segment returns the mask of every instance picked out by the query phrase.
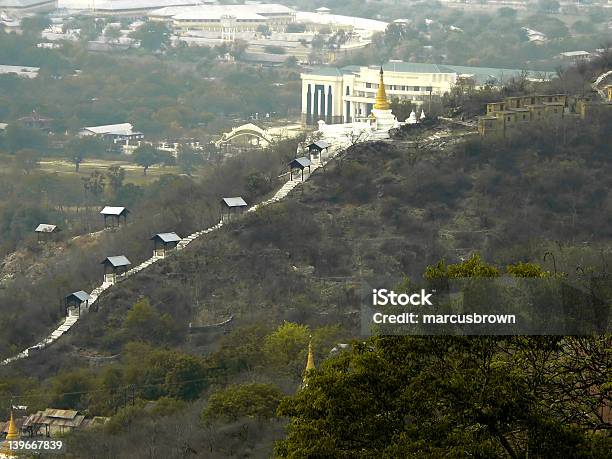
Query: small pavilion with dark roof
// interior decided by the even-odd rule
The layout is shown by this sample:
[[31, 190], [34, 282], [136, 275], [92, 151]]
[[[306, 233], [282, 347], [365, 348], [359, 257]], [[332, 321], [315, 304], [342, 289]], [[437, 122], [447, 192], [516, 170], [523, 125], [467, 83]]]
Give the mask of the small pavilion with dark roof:
[[223, 222], [231, 220], [235, 215], [243, 213], [247, 209], [247, 204], [242, 197], [230, 197], [228, 198], [222, 198], [221, 204], [221, 221]]
[[116, 283], [117, 279], [122, 276], [124, 276], [127, 271], [128, 267], [131, 263], [128, 258], [123, 255], [113, 256], [106, 258], [100, 263], [104, 265], [104, 282], [112, 284]]
[[293, 180], [293, 171], [297, 169], [301, 170], [301, 180], [304, 181], [304, 169], [307, 168], [310, 174], [310, 168], [312, 163], [310, 159], [306, 157], [301, 157], [293, 160], [289, 163], [290, 180]]
[[37, 239], [39, 242], [43, 240], [47, 240], [51, 239], [61, 231], [56, 225], [41, 223], [34, 230], [37, 235]]
[[175, 250], [177, 245], [181, 240], [180, 236], [173, 232], [167, 233], [159, 233], [150, 238], [154, 243], [153, 256], [161, 258], [165, 258], [166, 254]]
[[322, 152], [327, 150], [330, 145], [327, 141], [319, 140], [312, 143], [307, 146], [309, 153], [311, 161], [315, 161], [320, 159]]
[[89, 300], [91, 299], [90, 295], [84, 291], [78, 291], [72, 293], [65, 298], [65, 315], [68, 316], [71, 310], [78, 310], [78, 314], [80, 317], [81, 307], [87, 308], [89, 304]]
[[[104, 224], [105, 228], [110, 228], [117, 227], [121, 225], [121, 219], [123, 216], [123, 223], [126, 224], [127, 222], [127, 216], [130, 212], [126, 207], [121, 207], [105, 206], [100, 213], [104, 218]], [[110, 220], [110, 224], [108, 223]]]

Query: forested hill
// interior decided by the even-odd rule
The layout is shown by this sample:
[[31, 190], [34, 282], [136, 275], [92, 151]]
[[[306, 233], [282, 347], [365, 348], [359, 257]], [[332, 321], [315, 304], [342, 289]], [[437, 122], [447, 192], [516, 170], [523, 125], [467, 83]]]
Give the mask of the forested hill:
[[[100, 298], [97, 311], [87, 315], [75, 327], [72, 335], [37, 356], [7, 368], [6, 389], [31, 406], [81, 409], [95, 415], [115, 416], [105, 431], [72, 436], [72, 449], [96, 458], [94, 444], [105, 444], [104, 455], [142, 457], [145, 444], [166, 458], [187, 444], [191, 448], [222, 457], [240, 452], [269, 458], [274, 440], [283, 436], [284, 420], [275, 418], [275, 409], [282, 394], [293, 394], [298, 386], [306, 358], [307, 339], [312, 333], [317, 363], [329, 357], [329, 350], [357, 335], [359, 320], [358, 288], [371, 277], [399, 278], [405, 275], [419, 283], [426, 267], [439, 261], [456, 262], [475, 253], [503, 270], [506, 264], [531, 261], [550, 271], [600, 270], [612, 262], [610, 252], [612, 203], [610, 169], [612, 151], [606, 136], [612, 123], [609, 117], [586, 123], [574, 119], [559, 128], [542, 128], [502, 144], [474, 139], [443, 150], [407, 142], [383, 142], [359, 144], [348, 149], [282, 202], [260, 209], [191, 244], [186, 250], [126, 280]], [[199, 328], [231, 319], [229, 326], [189, 332]], [[134, 406], [126, 406], [126, 386], [133, 392]], [[542, 258], [547, 251], [555, 254], [555, 266]], [[155, 445], [149, 445], [151, 428], [157, 432]], [[23, 379], [20, 374], [36, 374], [38, 379]]]
[[284, 201], [247, 216], [200, 242], [178, 256], [122, 284], [100, 303], [100, 310], [77, 329], [77, 343], [115, 353], [131, 338], [120, 325], [127, 311], [138, 298], [147, 297], [164, 313], [168, 313], [177, 329], [166, 341], [179, 344], [190, 321], [194, 326], [218, 323], [234, 316], [237, 324], [263, 320], [271, 325], [286, 320], [309, 324], [338, 323], [355, 325], [350, 319], [356, 319], [355, 290], [361, 282], [376, 277], [420, 279], [426, 267], [444, 259], [451, 263], [479, 252], [483, 258], [501, 266], [522, 261], [541, 262], [546, 251], [554, 250], [558, 270], [574, 271], [577, 265], [602, 270], [602, 261], [612, 257], [605, 249], [612, 239], [610, 162], [612, 152], [604, 134], [611, 120], [602, 119], [590, 125], [564, 125], [566, 144], [556, 141], [553, 133], [544, 131], [528, 133], [530, 140], [517, 139], [503, 145], [474, 139], [449, 150], [415, 149], [407, 142], [371, 143], [352, 146]]

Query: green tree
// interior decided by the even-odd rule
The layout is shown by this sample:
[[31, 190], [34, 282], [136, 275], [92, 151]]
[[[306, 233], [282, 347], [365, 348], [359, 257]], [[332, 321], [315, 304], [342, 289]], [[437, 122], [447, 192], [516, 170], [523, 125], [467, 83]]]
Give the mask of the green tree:
[[49, 395], [51, 399], [51, 404], [54, 408], [84, 410], [88, 405], [89, 401], [89, 392], [93, 390], [94, 386], [94, 380], [90, 372], [83, 369], [60, 373], [50, 381], [50, 388]]
[[105, 150], [105, 145], [101, 140], [93, 136], [88, 136], [86, 137], [76, 137], [69, 142], [66, 147], [68, 158], [75, 166], [75, 172], [79, 173], [80, 165], [83, 162], [86, 155], [97, 156], [103, 154]]
[[40, 14], [23, 18], [21, 22], [21, 28], [24, 34], [39, 37], [42, 30], [49, 26], [51, 22], [48, 16]]
[[299, 62], [297, 58], [295, 56], [291, 55], [287, 57], [284, 62], [284, 65], [289, 68], [296, 68]]
[[276, 452], [280, 457], [440, 457], [458, 456], [487, 457], [525, 457], [527, 451], [540, 457], [594, 457], [603, 458], [612, 443], [611, 439], [591, 432], [583, 426], [564, 422], [546, 403], [539, 403], [542, 391], [554, 392], [554, 384], [548, 379], [533, 379], [531, 373], [538, 365], [524, 367], [526, 354], [510, 351], [522, 347], [541, 358], [555, 348], [554, 341], [549, 345], [538, 339], [483, 337], [395, 337], [372, 337], [365, 342], [354, 342], [351, 350], [330, 358], [310, 375], [307, 386], [294, 397], [282, 400], [277, 414], [291, 418], [287, 438], [277, 443]]
[[125, 356], [125, 381], [129, 384], [135, 384], [137, 388], [137, 395], [142, 399], [155, 400], [165, 396], [183, 400], [193, 400], [197, 398], [208, 383], [207, 368], [200, 358], [180, 352], [154, 348], [144, 343], [131, 342], [126, 345], [123, 352]]
[[544, 271], [541, 266], [531, 263], [527, 263], [519, 262], [512, 265], [507, 265], [507, 272], [515, 277], [532, 278], [550, 277], [550, 272]]
[[260, 196], [272, 190], [274, 186], [272, 181], [262, 173], [254, 172], [256, 173], [249, 174], [246, 178], [246, 189], [249, 194], [249, 196], [253, 197]]
[[393, 98], [390, 104], [392, 112], [397, 118], [399, 120], [406, 120], [410, 115], [413, 109], [415, 109], [410, 101], [402, 100], [397, 99], [399, 98]]
[[461, 263], [456, 264], [446, 265], [444, 261], [440, 261], [437, 265], [427, 267], [424, 277], [429, 280], [434, 279], [450, 278], [487, 277], [498, 277], [500, 274], [498, 269], [485, 263], [478, 254], [475, 254], [467, 260]]
[[119, 28], [115, 27], [110, 27], [110, 26], [105, 29], [104, 34], [105, 38], [111, 42], [117, 42], [121, 37], [121, 32]]
[[133, 157], [134, 162], [139, 165], [143, 167], [143, 175], [146, 176], [148, 168], [155, 164], [159, 163], [161, 157], [158, 150], [152, 146], [146, 144], [140, 146], [134, 150]]
[[25, 149], [43, 150], [47, 144], [47, 136], [39, 130], [29, 128], [16, 124], [9, 124], [7, 128], [6, 127], [5, 140], [8, 150], [14, 152]]
[[262, 419], [268, 419], [273, 418], [283, 393], [275, 386], [268, 384], [251, 383], [251, 384], [232, 385], [226, 388], [218, 390], [212, 393], [208, 400], [207, 405], [202, 414], [202, 419], [206, 422], [217, 419], [228, 421], [234, 421], [243, 417], [254, 417]]
[[38, 151], [31, 149], [25, 149], [17, 152], [15, 158], [15, 163], [17, 168], [22, 171], [27, 175], [35, 169], [39, 167], [39, 164], [41, 157], [40, 153]]
[[559, 11], [560, 5], [558, 1], [556, 0], [538, 0], [538, 7], [539, 11], [546, 13], [556, 13]]
[[310, 330], [308, 326], [289, 322], [285, 322], [280, 326], [276, 330], [265, 338], [264, 345], [264, 352], [268, 360], [279, 367], [283, 367], [295, 362], [300, 357], [305, 355], [309, 340]]
[[265, 337], [270, 331], [269, 327], [259, 324], [247, 326], [232, 330], [229, 334], [225, 335], [220, 341], [218, 350], [213, 357], [220, 367], [226, 368], [230, 372], [238, 372], [246, 370], [252, 370], [264, 364], [264, 358], [262, 349]]
[[514, 20], [516, 18], [517, 14], [517, 10], [514, 9], [509, 7], [502, 7], [497, 10], [497, 14], [501, 17], [510, 19]]
[[115, 366], [111, 366], [102, 369], [96, 379], [96, 389], [90, 394], [89, 405], [88, 407], [91, 412], [99, 415], [108, 416], [113, 415], [121, 404], [126, 402], [125, 384], [123, 380], [123, 373], [121, 369]]
[[185, 146], [181, 146], [178, 152], [177, 160], [177, 164], [180, 171], [190, 176], [191, 176], [195, 168], [203, 163], [203, 158], [201, 152], [197, 151]]
[[125, 177], [125, 170], [121, 167], [117, 165], [109, 167], [106, 173], [106, 178], [107, 176], [109, 186], [112, 192], [115, 197], [123, 185]]
[[[461, 337], [441, 336], [431, 337], [375, 336], [364, 342], [352, 342], [352, 348], [327, 359], [309, 377], [308, 384], [293, 397], [282, 400], [278, 410], [278, 415], [291, 417], [287, 438], [277, 443], [275, 453], [281, 457], [447, 457], [452, 456], [497, 457], [555, 456], [605, 458], [612, 445], [612, 438], [596, 433], [602, 408], [610, 403], [606, 373], [611, 356], [604, 356], [609, 337]], [[427, 275], [434, 279], [454, 277], [497, 277], [499, 272], [476, 256], [465, 262], [448, 266], [441, 262], [429, 268]], [[541, 267], [531, 264], [517, 264], [508, 270], [523, 277], [542, 277]], [[602, 363], [587, 368], [577, 362], [586, 360]]]
[[141, 47], [150, 51], [154, 51], [167, 48], [169, 46], [171, 33], [167, 26], [164, 23], [156, 21], [148, 21], [129, 35], [133, 38], [140, 41]]
[[194, 356], [183, 354], [177, 354], [166, 372], [164, 386], [165, 394], [169, 397], [182, 400], [193, 400], [198, 399], [207, 382], [207, 371], [201, 360]]
[[168, 315], [162, 315], [152, 306], [147, 298], [143, 298], [134, 304], [132, 308], [128, 313], [123, 323], [123, 327], [131, 340], [135, 340], [149, 342], [166, 342], [171, 339], [174, 330], [172, 318]]
[[235, 59], [239, 59], [243, 56], [246, 51], [248, 47], [248, 43], [244, 40], [240, 39], [237, 39], [233, 41], [229, 50], [230, 55], [234, 57]]
[[85, 191], [96, 199], [97, 199], [103, 194], [105, 186], [105, 177], [100, 171], [95, 170], [86, 178], [82, 178]]

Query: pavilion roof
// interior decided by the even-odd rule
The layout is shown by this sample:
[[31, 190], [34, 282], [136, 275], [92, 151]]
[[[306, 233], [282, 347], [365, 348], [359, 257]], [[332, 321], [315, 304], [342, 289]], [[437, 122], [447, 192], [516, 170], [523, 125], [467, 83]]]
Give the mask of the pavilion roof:
[[226, 206], [231, 208], [236, 207], [243, 207], [247, 206], [247, 204], [242, 197], [230, 197], [228, 198], [223, 198], [222, 201], [224, 202]]
[[84, 291], [80, 291], [74, 292], [69, 295], [68, 295], [67, 299], [73, 297], [77, 299], [81, 302], [83, 302], [88, 301], [91, 297], [89, 294]]
[[110, 215], [119, 216], [124, 214], [125, 213], [129, 213], [129, 211], [127, 208], [123, 207], [105, 206], [100, 213], [100, 214], [105, 215]]
[[58, 229], [56, 225], [47, 224], [41, 223], [36, 227], [35, 232], [42, 233], [51, 233], [57, 230]]
[[309, 158], [305, 157], [301, 157], [293, 160], [288, 165], [292, 168], [296, 168], [303, 169], [311, 165], [312, 164]]
[[172, 242], [179, 242], [181, 239], [180, 235], [179, 237], [175, 232], [170, 232], [166, 233], [159, 233], [153, 236], [151, 239], [158, 239], [165, 243]]
[[118, 267], [131, 265], [131, 263], [127, 257], [123, 255], [118, 255], [120, 256], [113, 256], [105, 258], [101, 263], [102, 264], [109, 264], [113, 266], [114, 267]]

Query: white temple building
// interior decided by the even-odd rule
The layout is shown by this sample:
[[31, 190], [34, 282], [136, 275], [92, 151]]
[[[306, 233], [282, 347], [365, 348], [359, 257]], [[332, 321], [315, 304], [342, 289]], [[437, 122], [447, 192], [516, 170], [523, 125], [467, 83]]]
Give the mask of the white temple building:
[[[385, 89], [383, 68], [381, 67], [379, 73], [379, 82], [375, 100], [369, 117], [365, 120], [360, 120], [346, 123], [336, 124], [328, 124], [322, 120], [318, 120], [318, 129], [313, 136], [338, 147], [347, 147], [356, 143], [372, 140], [381, 140], [389, 138], [389, 130], [400, 127], [404, 123], [400, 123], [392, 112]], [[414, 114], [414, 122], [417, 123], [416, 116], [412, 111], [411, 118]]]
[[[301, 113], [303, 122], [314, 125], [321, 118], [328, 123], [342, 123], [367, 120], [372, 111], [379, 83], [379, 67], [351, 65], [339, 68], [324, 66], [309, 69], [300, 75], [302, 82]], [[427, 108], [433, 100], [451, 92], [454, 87], [466, 85], [476, 88], [488, 86], [500, 87], [509, 79], [523, 74], [523, 70], [517, 69], [486, 68], [436, 64], [412, 63], [393, 60], [383, 64], [386, 84], [386, 93], [392, 99], [409, 102], [413, 105]], [[549, 78], [550, 72], [528, 72], [528, 78], [540, 81]]]

